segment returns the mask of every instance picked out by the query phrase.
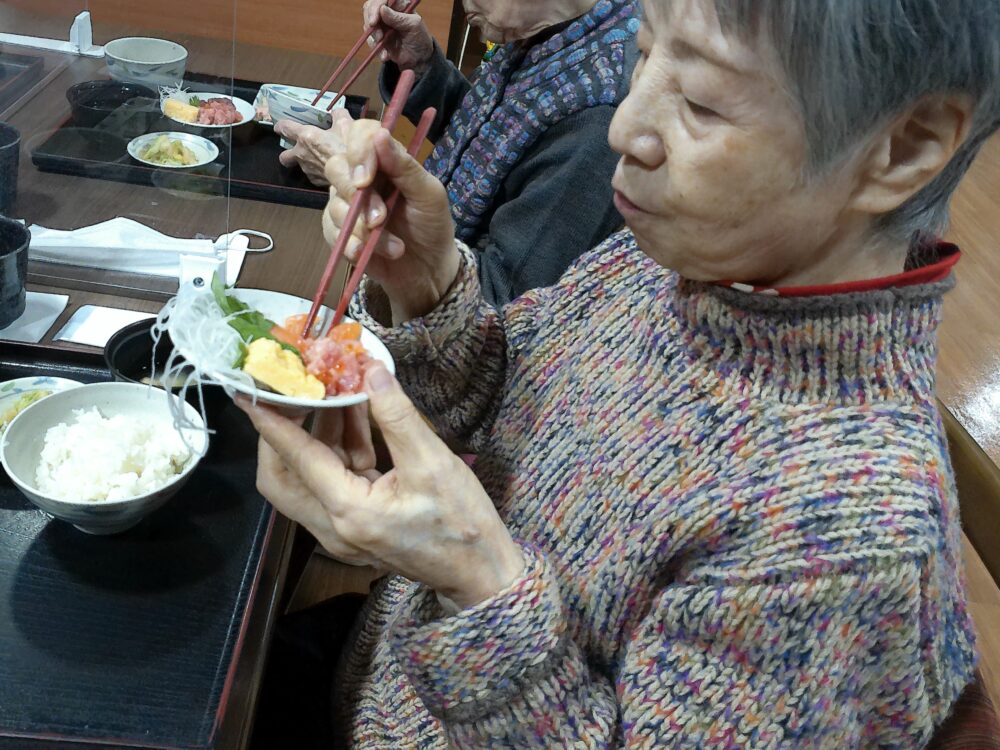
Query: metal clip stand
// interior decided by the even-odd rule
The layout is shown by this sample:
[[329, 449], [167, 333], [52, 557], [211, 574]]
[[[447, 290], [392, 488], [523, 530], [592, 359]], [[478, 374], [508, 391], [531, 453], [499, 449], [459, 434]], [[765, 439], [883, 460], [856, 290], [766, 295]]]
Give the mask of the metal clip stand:
[[198, 289], [206, 289], [210, 287], [213, 275], [217, 273], [224, 283], [227, 277], [227, 254], [219, 253], [214, 256], [210, 255], [180, 255], [180, 281], [181, 288], [188, 283]]

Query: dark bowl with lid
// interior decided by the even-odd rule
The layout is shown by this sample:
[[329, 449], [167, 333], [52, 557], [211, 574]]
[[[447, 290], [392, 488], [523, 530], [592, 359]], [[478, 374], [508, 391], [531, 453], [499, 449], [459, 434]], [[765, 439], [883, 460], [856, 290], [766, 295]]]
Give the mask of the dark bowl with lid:
[[158, 99], [157, 94], [151, 89], [143, 85], [109, 80], [97, 80], [76, 84], [67, 90], [66, 95], [71, 107], [75, 124], [80, 127], [92, 127], [102, 122], [111, 114], [130, 101], [140, 97], [153, 100]]
[[[105, 361], [115, 381], [155, 385], [162, 388], [168, 387], [175, 394], [182, 392], [183, 378], [166, 384], [163, 379], [167, 364], [174, 347], [168, 333], [164, 332], [158, 342], [154, 342], [152, 331], [155, 319], [146, 319], [126, 326], [113, 335], [107, 342], [104, 352]], [[230, 400], [220, 385], [203, 384], [201, 389], [204, 397], [206, 421], [211, 428], [218, 415]], [[192, 383], [185, 394], [187, 402], [199, 410], [199, 396], [197, 383]]]

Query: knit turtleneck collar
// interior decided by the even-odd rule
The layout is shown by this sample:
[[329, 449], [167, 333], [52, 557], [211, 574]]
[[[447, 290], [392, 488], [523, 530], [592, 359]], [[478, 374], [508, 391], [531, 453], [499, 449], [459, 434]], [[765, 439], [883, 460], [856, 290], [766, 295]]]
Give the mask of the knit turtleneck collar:
[[937, 326], [940, 320], [942, 296], [953, 284], [953, 276], [941, 282], [856, 293], [806, 297], [778, 297], [750, 294], [714, 285], [680, 280], [672, 297], [682, 343], [695, 360], [720, 375], [729, 386], [790, 403], [820, 401], [852, 404], [901, 399], [929, 399], [933, 397]]

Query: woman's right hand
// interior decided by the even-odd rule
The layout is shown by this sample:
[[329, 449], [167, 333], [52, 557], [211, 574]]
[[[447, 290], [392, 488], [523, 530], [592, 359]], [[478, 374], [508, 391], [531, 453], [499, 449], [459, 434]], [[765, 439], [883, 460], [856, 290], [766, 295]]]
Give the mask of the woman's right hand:
[[326, 175], [331, 185], [330, 200], [323, 219], [326, 240], [332, 244], [338, 239], [352, 199], [357, 191], [374, 184], [374, 189], [357, 223], [345, 254], [350, 262], [355, 262], [372, 229], [386, 223], [386, 199], [394, 187], [400, 189], [400, 198], [367, 267], [367, 275], [381, 286], [389, 298], [395, 324], [428, 314], [435, 308], [454, 283], [459, 271], [460, 257], [455, 238], [455, 230], [445, 187], [408, 154], [406, 149], [374, 120], [337, 123], [347, 149], [327, 161]]
[[381, 62], [391, 61], [404, 70], [412, 70], [419, 76], [425, 72], [433, 56], [434, 50], [434, 41], [422, 18], [418, 14], [400, 12], [407, 4], [406, 0], [366, 0], [363, 10], [365, 30], [369, 32], [369, 46], [374, 47], [382, 38], [387, 28], [396, 31], [380, 55]]

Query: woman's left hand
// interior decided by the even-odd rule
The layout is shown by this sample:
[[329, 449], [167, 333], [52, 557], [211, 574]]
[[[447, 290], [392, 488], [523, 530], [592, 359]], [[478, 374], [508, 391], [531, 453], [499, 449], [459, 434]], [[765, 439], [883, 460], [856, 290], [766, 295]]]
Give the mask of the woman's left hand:
[[394, 469], [382, 476], [368, 469], [357, 471], [347, 445], [331, 445], [310, 435], [292, 421], [267, 408], [240, 402], [262, 436], [261, 460], [258, 472], [258, 490], [282, 512], [306, 526], [331, 554], [348, 562], [391, 570], [434, 589], [443, 603], [461, 610], [474, 605], [507, 588], [523, 570], [524, 558], [471, 469], [434, 434], [397, 382], [380, 363], [372, 363], [366, 370], [365, 386], [373, 416], [393, 457]]
[[282, 152], [279, 156], [280, 163], [287, 168], [298, 165], [313, 184], [324, 188], [330, 184], [325, 174], [326, 165], [331, 157], [345, 150], [343, 131], [343, 124], [354, 121], [345, 109], [337, 109], [332, 113], [333, 119], [332, 128], [324, 130], [314, 126], [302, 124], [291, 120], [279, 120], [274, 127], [275, 133], [293, 143], [293, 147]]

